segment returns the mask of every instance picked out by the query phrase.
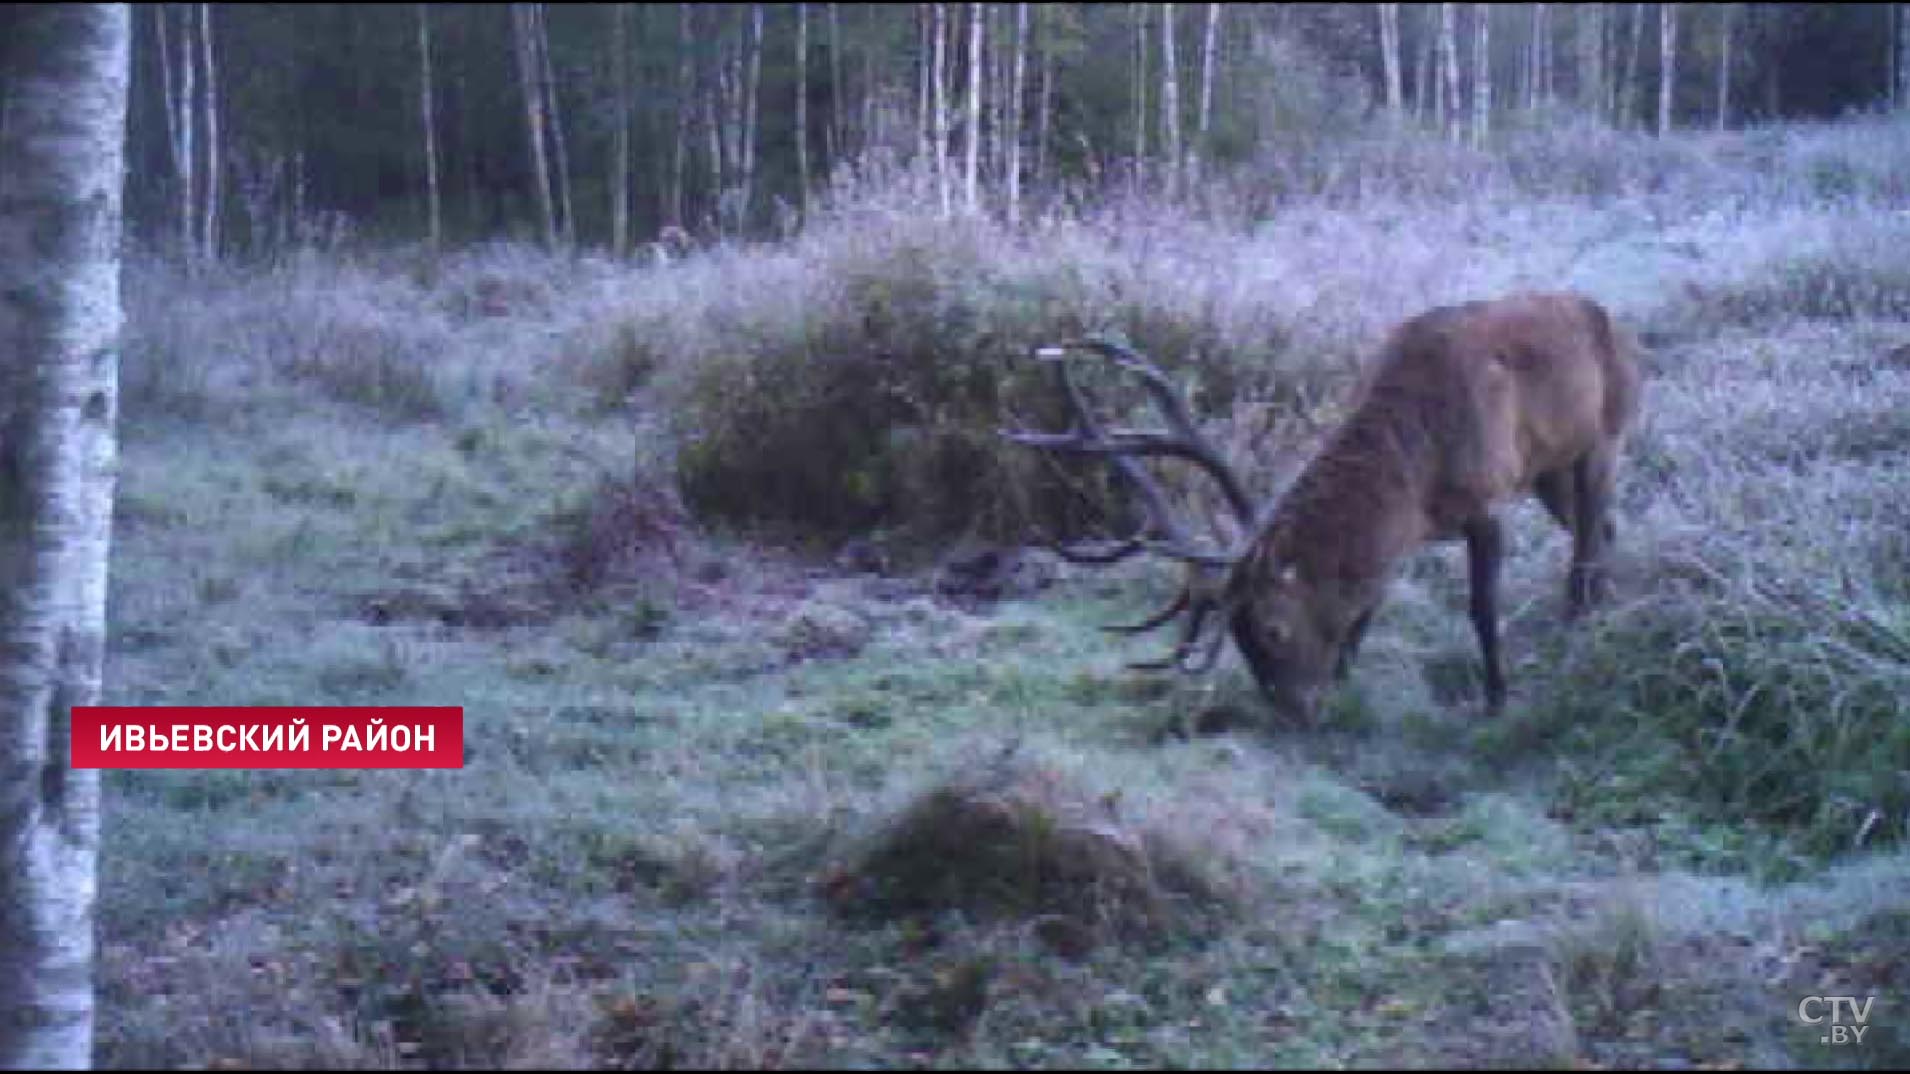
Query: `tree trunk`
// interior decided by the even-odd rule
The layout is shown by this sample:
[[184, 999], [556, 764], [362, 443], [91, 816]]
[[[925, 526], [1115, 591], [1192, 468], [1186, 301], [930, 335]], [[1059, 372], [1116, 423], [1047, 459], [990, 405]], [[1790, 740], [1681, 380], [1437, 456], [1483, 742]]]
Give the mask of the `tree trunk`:
[[189, 128], [189, 119], [186, 114], [185, 73], [181, 72], [179, 85], [175, 86], [171, 53], [166, 29], [168, 7], [162, 3], [150, 6], [154, 16], [155, 37], [160, 69], [166, 146], [178, 185], [176, 211], [179, 217], [180, 255], [183, 259], [189, 255], [189, 223], [191, 212], [191, 167], [186, 134]]
[[797, 181], [800, 211], [807, 218], [809, 206], [808, 114], [807, 109], [808, 85], [808, 60], [807, 3], [797, 3], [796, 8], [797, 25], [796, 34], [796, 63], [797, 71], [795, 100], [795, 136], [797, 160]]
[[[1202, 63], [1193, 160], [1193, 174], [1197, 180], [1202, 172], [1208, 149], [1207, 142], [1210, 125], [1218, 34], [1222, 8], [1219, 2], [1211, 2], [1207, 5], [1202, 47]], [[1395, 51], [1395, 63], [1398, 58]]]
[[[871, 144], [890, 144], [876, 138], [877, 122], [894, 114], [899, 120], [899, 108], [892, 114], [888, 108], [877, 109], [881, 102], [875, 71], [876, 48], [871, 44], [861, 49], [862, 69], [860, 106], [861, 118], [854, 140], [857, 153]], [[881, 21], [880, 11], [872, 4], [865, 8], [865, 27], [872, 33]], [[851, 132], [845, 129], [845, 137]]]
[[830, 88], [831, 116], [826, 130], [828, 137], [825, 147], [828, 169], [834, 170], [846, 153], [846, 128], [844, 122], [844, 102], [846, 95], [846, 87], [843, 81], [841, 59], [841, 42], [837, 3], [831, 1], [827, 5], [830, 63]]
[[1147, 84], [1147, 40], [1146, 36], [1147, 12], [1145, 3], [1136, 3], [1134, 7], [1136, 34], [1135, 98], [1136, 103], [1135, 122], [1134, 176], [1137, 190], [1144, 187], [1148, 141], [1147, 136], [1148, 101]]
[[991, 123], [995, 137], [987, 159], [999, 183], [1005, 187], [1008, 174], [1008, 145], [1014, 141], [1008, 99], [1014, 92], [1014, 45], [1007, 30], [1015, 8], [1010, 4], [986, 4], [989, 39], [996, 43], [986, 51], [994, 58], [987, 72], [987, 85]]
[[557, 244], [555, 213], [550, 186], [550, 173], [545, 151], [544, 114], [540, 89], [541, 80], [533, 36], [535, 25], [532, 4], [516, 3], [511, 6], [513, 34], [533, 168], [533, 186], [545, 248], [554, 249]]
[[752, 3], [750, 14], [746, 75], [743, 85], [744, 96], [740, 178], [741, 191], [738, 230], [746, 230], [751, 217], [758, 135], [759, 95], [764, 34], [764, 13], [762, 3]]
[[1642, 49], [1643, 27], [1645, 19], [1645, 3], [1633, 3], [1628, 53], [1624, 72], [1618, 92], [1619, 126], [1626, 127], [1636, 119], [1641, 91], [1639, 80], [1639, 62]]
[[426, 171], [428, 242], [434, 252], [442, 245], [442, 220], [438, 157], [435, 133], [430, 25], [427, 5], [419, 2], [416, 6], [420, 63], [420, 114]]
[[1547, 30], [1547, 5], [1542, 2], [1529, 5], [1530, 17], [1529, 25], [1530, 33], [1524, 67], [1525, 97], [1524, 104], [1527, 111], [1536, 110], [1542, 101], [1543, 51]]
[[710, 216], [720, 234], [728, 225], [729, 181], [733, 161], [730, 155], [732, 137], [730, 74], [727, 47], [721, 28], [710, 31], [718, 38], [715, 54], [711, 57], [702, 99], [702, 112], [706, 128], [710, 182], [709, 191], [712, 207]]
[[1910, 4], [1898, 3], [1895, 8], [1897, 17], [1896, 38], [1896, 74], [1897, 104], [1900, 109], [1910, 109]]
[[543, 104], [555, 159], [561, 236], [566, 246], [575, 246], [576, 230], [571, 177], [554, 72], [550, 57], [545, 3], [533, 4], [535, 27], [533, 38], [535, 43]]
[[181, 250], [188, 272], [194, 271], [197, 263], [197, 243], [195, 238], [197, 153], [195, 137], [195, 118], [197, 107], [195, 51], [193, 45], [194, 20], [191, 6], [181, 7], [180, 60], [180, 140], [183, 169], [180, 175], [180, 232]]
[[1663, 136], [1669, 133], [1672, 120], [1673, 91], [1676, 77], [1677, 21], [1677, 3], [1660, 4], [1660, 77], [1658, 119], [1658, 135]]
[[933, 79], [937, 64], [933, 58], [933, 4], [920, 4], [917, 8], [918, 61], [917, 65], [916, 124], [918, 159], [932, 162], [933, 112]]
[[0, 365], [0, 541], [0, 842], [6, 861], [0, 868], [0, 1069], [84, 1069], [92, 1066], [96, 879], [99, 832], [99, 771], [70, 767], [71, 709], [99, 701], [116, 460], [116, 381], [122, 315], [119, 286], [123, 169], [132, 29], [128, 5], [17, 4], [0, 58], [7, 71], [8, 120], [0, 151], [0, 324], [6, 324], [7, 358]]
[[1550, 4], [1537, 4], [1540, 32], [1538, 42], [1538, 99], [1541, 106], [1549, 106], [1555, 100], [1554, 57], [1555, 36], [1551, 16], [1552, 12]]
[[942, 216], [946, 218], [952, 210], [948, 155], [949, 113], [949, 81], [947, 75], [948, 47], [947, 4], [938, 2], [933, 5], [932, 20], [932, 73], [931, 98], [933, 155], [934, 171]]
[[1475, 29], [1474, 50], [1472, 138], [1475, 146], [1484, 147], [1488, 133], [1492, 103], [1490, 42], [1491, 4], [1474, 3]]
[[983, 9], [980, 3], [970, 2], [969, 8], [968, 71], [964, 173], [964, 199], [966, 212], [973, 213], [979, 209], [979, 162], [981, 131], [981, 105], [983, 38]]
[[1442, 2], [1439, 6], [1439, 65], [1442, 74], [1439, 118], [1450, 140], [1456, 141], [1460, 125], [1461, 106], [1458, 58], [1456, 40], [1456, 3]]
[[[1378, 14], [1381, 54], [1388, 113], [1396, 122], [1402, 117], [1404, 109], [1399, 14], [1399, 5], [1396, 1], [1375, 4]], [[1210, 4], [1210, 26], [1218, 5]]]
[[686, 181], [690, 118], [694, 114], [690, 11], [689, 2], [678, 4], [675, 117], [670, 186], [666, 223], [681, 228], [685, 225], [687, 204]]
[[1009, 98], [1008, 162], [1006, 170], [1007, 188], [1007, 213], [1010, 226], [1020, 223], [1021, 174], [1022, 170], [1022, 122], [1025, 90], [1026, 58], [1030, 23], [1028, 3], [1016, 3], [1016, 35], [1014, 40]]
[[1719, 5], [1720, 19], [1720, 45], [1716, 126], [1719, 131], [1725, 130], [1728, 121], [1730, 101], [1733, 26], [1734, 4], [1727, 3]]
[[1576, 30], [1579, 74], [1578, 100], [1581, 110], [1589, 117], [1599, 117], [1602, 113], [1605, 99], [1603, 61], [1603, 46], [1605, 5], [1601, 3], [1584, 3], [1577, 7], [1578, 17]]
[[[1053, 95], [1054, 71], [1053, 24], [1050, 20], [1041, 35], [1041, 60], [1042, 64], [1041, 85], [1039, 92], [1034, 180], [1038, 187], [1044, 187], [1047, 180]], [[1047, 11], [1052, 10], [1044, 4], [1040, 10]]]
[[1177, 51], [1175, 28], [1175, 4], [1164, 3], [1160, 4], [1162, 52], [1161, 81], [1161, 104], [1163, 147], [1167, 163], [1167, 189], [1170, 199], [1178, 196], [1183, 147], [1181, 138]]
[[1422, 123], [1430, 116], [1436, 126], [1439, 121], [1437, 97], [1433, 72], [1435, 52], [1437, 12], [1436, 5], [1426, 4], [1417, 7], [1423, 14], [1414, 82], [1413, 116], [1416, 123]]
[[210, 3], [201, 3], [200, 8], [200, 39], [204, 78], [206, 147], [204, 198], [201, 235], [202, 258], [210, 262], [217, 260], [220, 216], [220, 180], [222, 160], [219, 121], [219, 108]]
[[628, 30], [629, 8], [626, 3], [615, 3], [610, 7], [612, 62], [615, 99], [613, 105], [612, 173], [610, 187], [613, 255], [619, 259], [626, 257], [629, 250], [630, 166], [630, 97], [632, 90], [630, 83]]

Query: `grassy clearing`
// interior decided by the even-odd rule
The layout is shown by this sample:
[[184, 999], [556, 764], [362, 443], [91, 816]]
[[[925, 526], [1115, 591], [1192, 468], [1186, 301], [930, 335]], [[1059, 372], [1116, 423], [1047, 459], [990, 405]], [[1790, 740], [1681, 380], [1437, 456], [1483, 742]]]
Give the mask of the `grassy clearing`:
[[[469, 764], [457, 773], [111, 773], [101, 884], [103, 1065], [379, 1066], [1901, 1065], [1910, 950], [1905, 881], [1910, 706], [1910, 372], [1891, 360], [1910, 340], [1910, 225], [1901, 213], [1910, 131], [1872, 122], [1671, 140], [1515, 138], [1505, 154], [1375, 145], [1270, 169], [1275, 189], [1216, 188], [1202, 217], [1120, 206], [1045, 219], [1031, 238], [928, 222], [902, 184], [866, 191], [793, 242], [632, 269], [499, 247], [447, 257], [315, 258], [188, 282], [146, 265], [133, 278], [108, 695], [113, 703], [463, 703]], [[1531, 504], [1513, 510], [1505, 602], [1514, 691], [1505, 719], [1483, 724], [1458, 552], [1426, 551], [1407, 567], [1321, 727], [1186, 738], [1179, 728], [1254, 719], [1262, 709], [1236, 666], [1194, 683], [1125, 671], [1147, 648], [1096, 632], [1165, 593], [1166, 570], [1059, 571], [1053, 584], [998, 603], [944, 589], [948, 573], [864, 570], [951, 537], [1081, 521], [1044, 505], [1054, 478], [994, 445], [1004, 405], [1043, 415], [1014, 358], [1028, 343], [1082, 330], [1121, 330], [1199, 383], [1206, 419], [1275, 484], [1385, 324], [1428, 304], [1525, 286], [1579, 288], [1603, 300], [1650, 345], [1645, 415], [1621, 484], [1619, 601], [1571, 631], [1559, 622], [1565, 540]], [[1806, 994], [1879, 995], [1863, 1049], [1826, 1048], [1793, 1015]], [[748, 526], [808, 539], [798, 555]]]

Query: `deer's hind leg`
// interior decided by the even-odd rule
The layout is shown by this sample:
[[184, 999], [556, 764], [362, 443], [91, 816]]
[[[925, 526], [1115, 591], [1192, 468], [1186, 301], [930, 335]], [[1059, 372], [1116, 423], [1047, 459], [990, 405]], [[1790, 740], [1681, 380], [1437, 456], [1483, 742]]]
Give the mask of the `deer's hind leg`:
[[1536, 494], [1551, 516], [1568, 534], [1576, 534], [1576, 493], [1573, 468], [1563, 467], [1537, 475], [1534, 485]]
[[1504, 550], [1503, 527], [1493, 515], [1485, 514], [1465, 525], [1470, 591], [1470, 613], [1481, 649], [1484, 664], [1488, 714], [1495, 715], [1502, 711], [1506, 690], [1500, 657], [1497, 617], [1497, 581]]
[[1607, 552], [1615, 536], [1615, 527], [1609, 514], [1616, 471], [1616, 444], [1606, 444], [1592, 450], [1575, 462], [1571, 469], [1570, 526], [1574, 539], [1572, 564], [1568, 582], [1568, 615], [1575, 617], [1608, 594], [1610, 586], [1606, 571]]

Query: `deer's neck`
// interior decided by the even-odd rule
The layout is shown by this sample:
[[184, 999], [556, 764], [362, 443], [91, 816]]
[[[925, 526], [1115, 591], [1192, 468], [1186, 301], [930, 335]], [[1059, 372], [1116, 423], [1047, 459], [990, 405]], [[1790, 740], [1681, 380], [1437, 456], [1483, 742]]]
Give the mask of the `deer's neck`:
[[1431, 535], [1431, 521], [1425, 508], [1436, 475], [1439, 446], [1431, 428], [1410, 412], [1404, 415], [1370, 407], [1359, 410], [1332, 436], [1301, 473], [1273, 513], [1267, 526], [1281, 546], [1282, 558], [1297, 562], [1308, 576], [1336, 580], [1344, 588], [1362, 590], [1383, 585], [1396, 563]]

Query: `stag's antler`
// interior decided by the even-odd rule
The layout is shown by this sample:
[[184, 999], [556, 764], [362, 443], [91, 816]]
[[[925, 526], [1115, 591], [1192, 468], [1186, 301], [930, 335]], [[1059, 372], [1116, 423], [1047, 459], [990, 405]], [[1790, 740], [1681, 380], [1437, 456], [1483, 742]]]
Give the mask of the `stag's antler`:
[[[1182, 398], [1162, 371], [1130, 347], [1105, 339], [1089, 338], [1038, 349], [1035, 357], [1052, 364], [1076, 426], [1065, 434], [1003, 429], [1001, 435], [1014, 442], [1043, 449], [1106, 457], [1144, 504], [1148, 518], [1127, 538], [1093, 544], [1054, 545], [1056, 552], [1070, 561], [1097, 565], [1115, 563], [1143, 551], [1155, 552], [1189, 564], [1188, 579], [1169, 605], [1138, 623], [1107, 626], [1106, 630], [1134, 634], [1155, 629], [1186, 613], [1176, 648], [1164, 659], [1131, 663], [1144, 670], [1176, 667], [1189, 672], [1205, 671], [1216, 659], [1224, 634], [1215, 630], [1194, 661], [1208, 617], [1223, 609], [1219, 583], [1239, 552], [1217, 552], [1201, 547], [1172, 513], [1167, 496], [1139, 460], [1143, 457], [1178, 457], [1193, 463], [1216, 480], [1244, 538], [1252, 528], [1254, 512], [1240, 479], [1225, 459], [1199, 431]], [[1083, 392], [1068, 372], [1068, 351], [1088, 350], [1137, 375], [1169, 427], [1164, 430], [1105, 430], [1091, 412]]]

